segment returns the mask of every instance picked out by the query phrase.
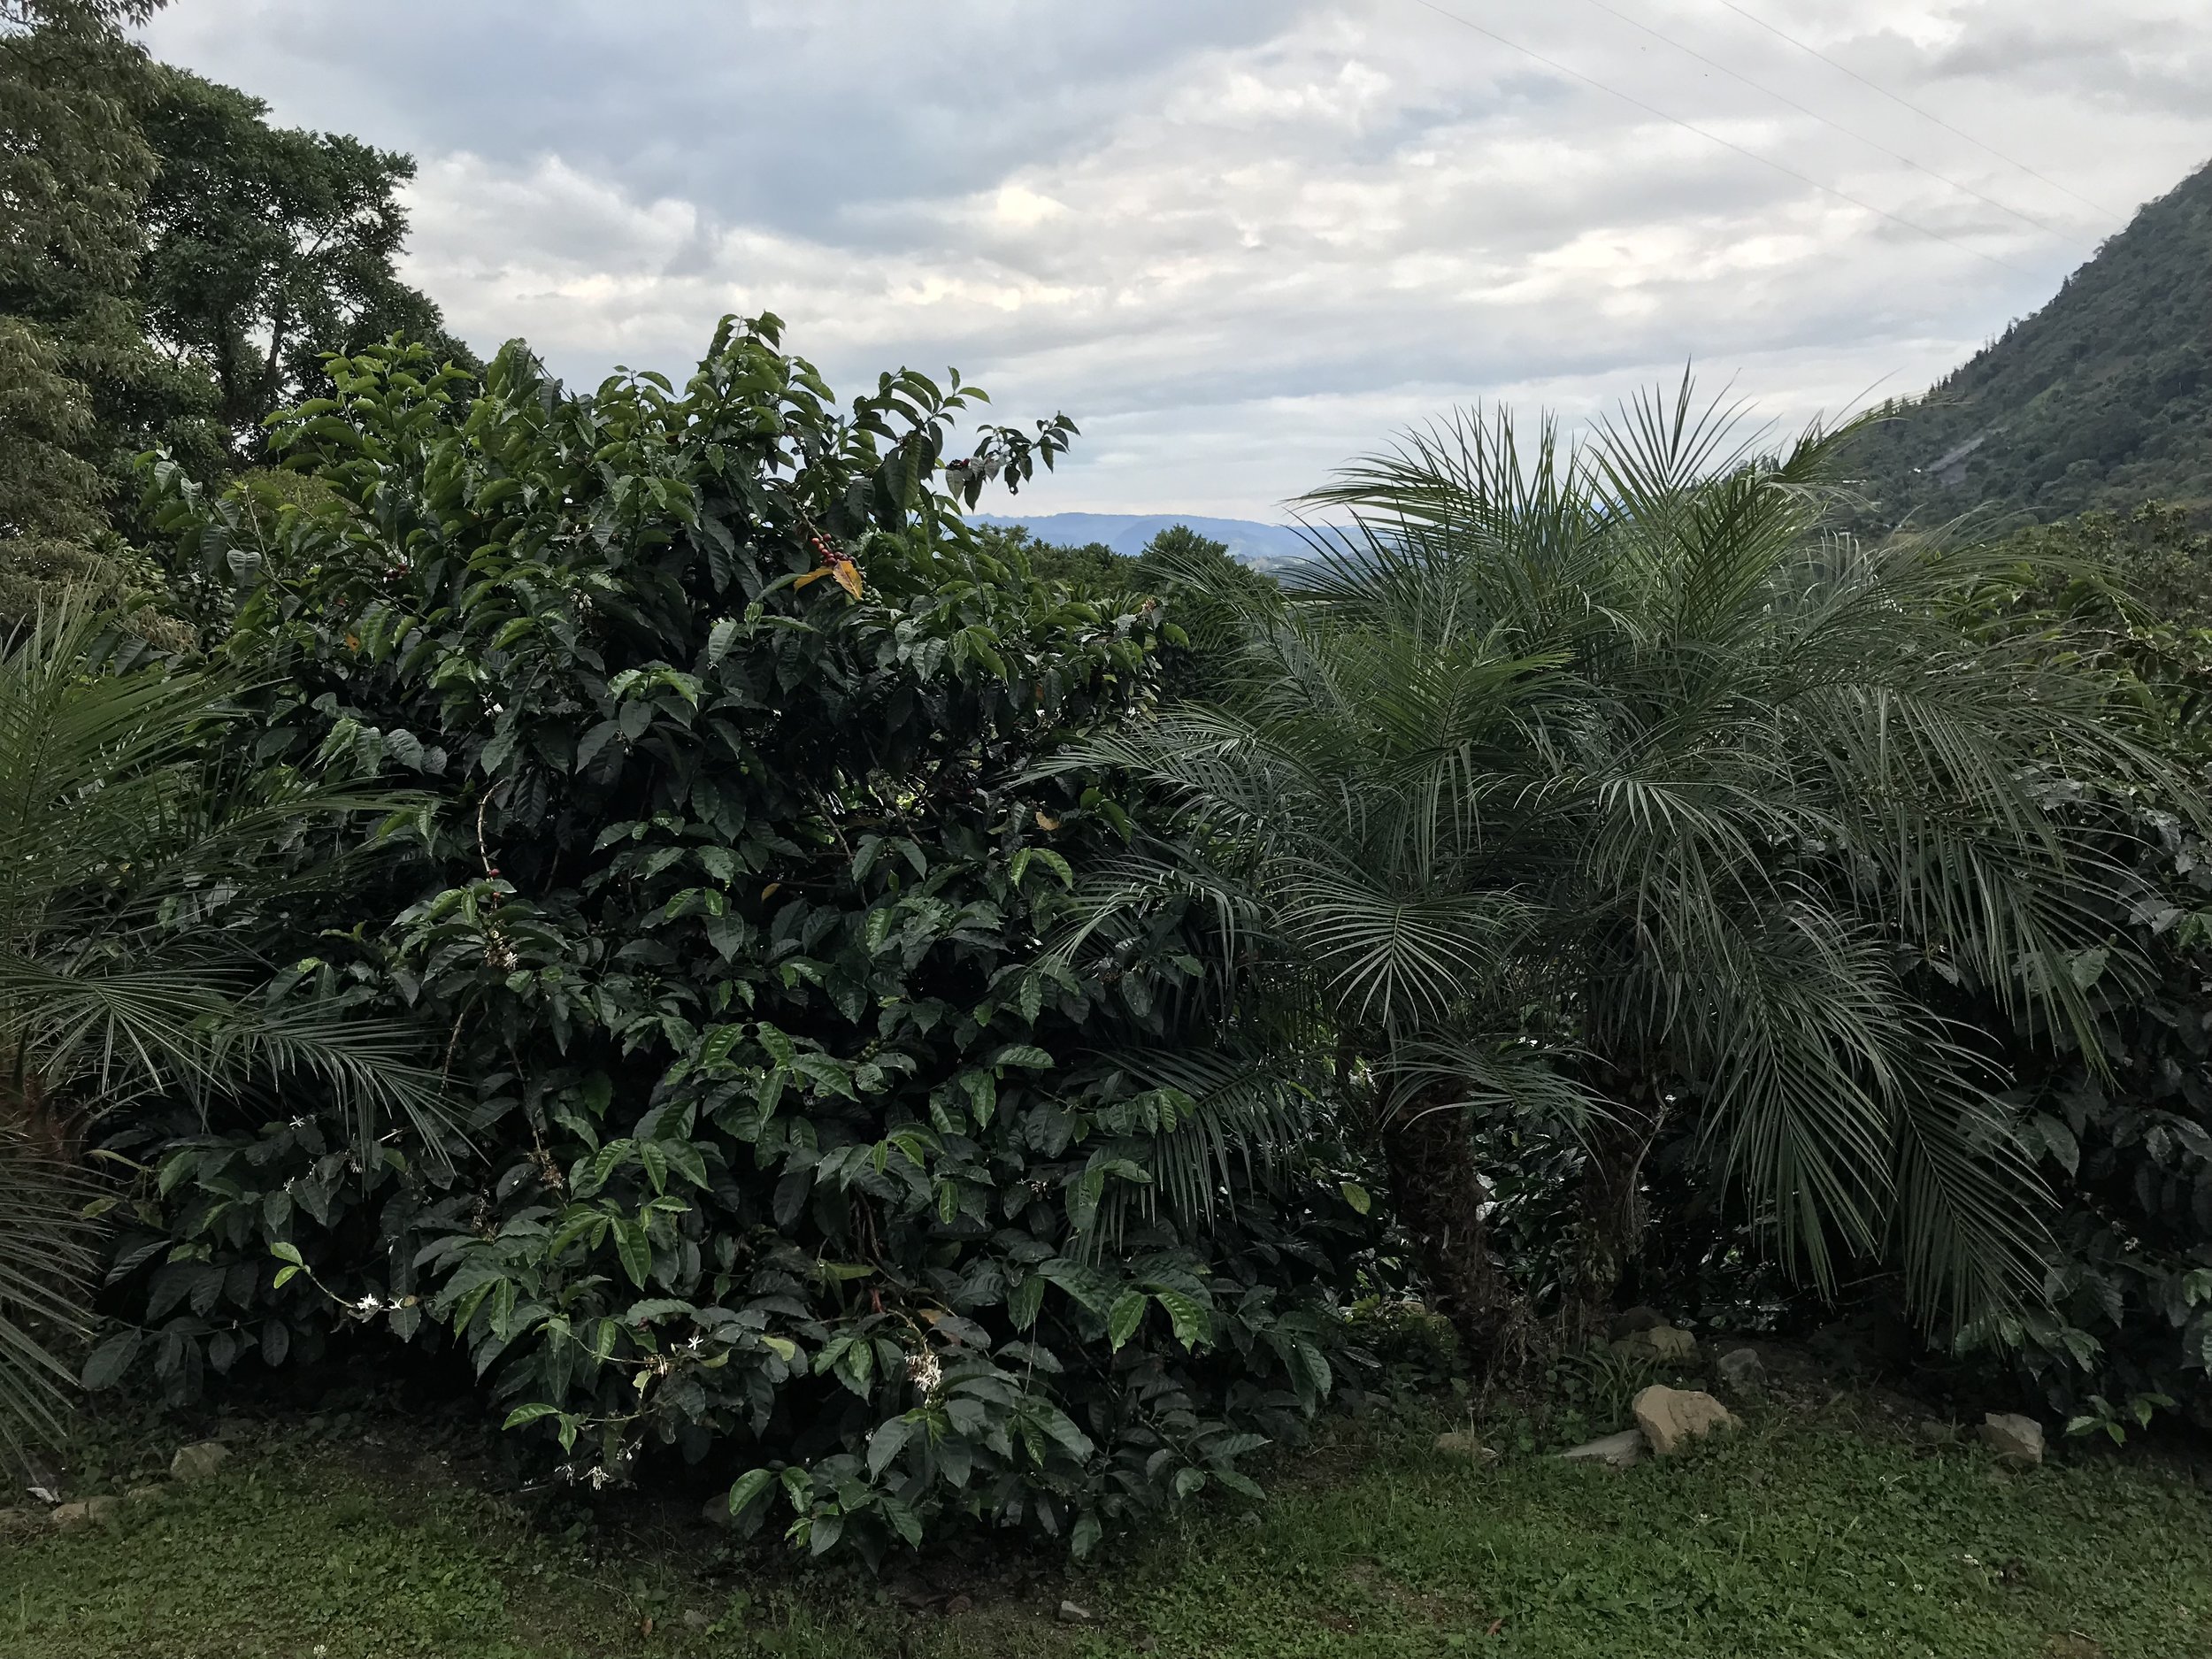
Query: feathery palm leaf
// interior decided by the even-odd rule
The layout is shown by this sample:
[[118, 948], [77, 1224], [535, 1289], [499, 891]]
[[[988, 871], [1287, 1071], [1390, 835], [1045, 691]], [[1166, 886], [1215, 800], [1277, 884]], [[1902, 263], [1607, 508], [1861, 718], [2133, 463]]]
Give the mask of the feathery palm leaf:
[[19, 1463], [32, 1447], [58, 1440], [75, 1375], [58, 1350], [83, 1338], [89, 1326], [84, 1299], [96, 1266], [90, 1225], [81, 1209], [93, 1194], [88, 1183], [58, 1159], [39, 1156], [21, 1129], [0, 1125], [0, 1467]]
[[86, 608], [48, 613], [0, 652], [0, 1036], [14, 1094], [104, 1110], [148, 1093], [181, 1093], [205, 1102], [288, 1076], [311, 1076], [330, 1090], [365, 1139], [389, 1111], [419, 1115], [426, 1129], [442, 1123], [434, 1080], [411, 1059], [416, 1046], [402, 1027], [334, 1019], [311, 1004], [258, 996], [273, 967], [255, 952], [256, 923], [278, 903], [301, 908], [348, 878], [344, 856], [306, 849], [306, 837], [351, 817], [392, 813], [408, 802], [388, 790], [319, 784], [288, 772], [241, 769], [219, 740], [234, 717], [221, 680], [157, 664], [119, 665], [103, 658], [107, 619]]
[[53, 1345], [81, 1335], [88, 1241], [75, 1215], [83, 1197], [65, 1165], [25, 1152], [24, 1126], [36, 1120], [57, 1145], [90, 1121], [150, 1099], [190, 1101], [209, 1113], [233, 1101], [300, 1086], [321, 1091], [346, 1113], [365, 1146], [396, 1113], [411, 1118], [434, 1148], [448, 1138], [437, 1080], [421, 1067], [413, 1033], [389, 1023], [340, 1017], [311, 999], [279, 997], [257, 945], [280, 907], [304, 915], [320, 894], [348, 879], [348, 859], [313, 844], [315, 835], [359, 814], [384, 815], [407, 803], [388, 792], [322, 785], [225, 757], [233, 712], [219, 678], [107, 655], [108, 618], [65, 604], [0, 647], [0, 1451], [54, 1432], [68, 1370]]
[[1600, 1111], [1580, 1079], [1632, 1076], [1686, 1094], [1701, 1115], [1711, 1155], [1786, 1259], [1825, 1283], [1842, 1260], [1893, 1247], [1923, 1313], [1956, 1320], [2028, 1289], [2036, 1276], [2038, 1189], [1974, 1041], [1936, 1011], [1927, 964], [2034, 1002], [2024, 1013], [2094, 1041], [2071, 963], [2099, 942], [2092, 898], [2125, 887], [2124, 857], [2066, 842], [2039, 804], [2042, 782], [2076, 769], [2176, 783], [2110, 720], [2096, 684], [2058, 665], [2047, 641], [1991, 645], [1955, 621], [1956, 595], [1993, 574], [1989, 555], [1921, 541], [1862, 546], [1824, 533], [1844, 430], [1809, 432], [1778, 455], [1759, 454], [1730, 409], [1698, 404], [1687, 378], [1675, 395], [1642, 397], [1571, 451], [1547, 422], [1527, 441], [1509, 418], [1464, 417], [1349, 466], [1304, 505], [1349, 527], [1310, 533], [1316, 557], [1279, 597], [1222, 595], [1244, 621], [1237, 695], [1226, 709], [1183, 709], [1088, 745], [1076, 761], [1118, 768], [1178, 806], [1179, 838], [1141, 848], [1094, 901], [1106, 909], [1145, 890], [1210, 888], [1384, 1073], [1457, 1066], [1461, 1093], [1475, 1092], [1471, 1056], [1535, 1052], [1517, 1033], [1532, 1001], [1562, 1011], [1593, 1064], [1550, 1055], [1565, 1077], [1538, 1110]]

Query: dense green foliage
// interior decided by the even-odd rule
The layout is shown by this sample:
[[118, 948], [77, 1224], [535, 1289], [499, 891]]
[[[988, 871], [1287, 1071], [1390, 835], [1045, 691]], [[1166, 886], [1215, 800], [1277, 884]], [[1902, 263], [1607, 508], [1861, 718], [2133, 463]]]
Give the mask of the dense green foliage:
[[[2129, 1432], [2141, 1416], [2176, 1405], [2198, 1424], [2212, 1422], [2212, 1176], [2207, 1034], [2212, 1028], [2212, 953], [2207, 931], [2208, 866], [2195, 803], [2133, 777], [2080, 765], [2044, 775], [2034, 788], [2039, 809], [2081, 858], [2108, 862], [2103, 881], [2062, 895], [2099, 943], [2076, 961], [2090, 1031], [2085, 1047], [2072, 1030], [2022, 1018], [2015, 986], [1958, 970], [1936, 1005], [1986, 1037], [2008, 1087], [2003, 1097], [2052, 1195], [2042, 1294], [1967, 1333], [1979, 1358], [2021, 1367], [2032, 1394], [2083, 1432], [2109, 1425]], [[2123, 518], [2101, 513], [2023, 530], [1983, 554], [1983, 579], [1959, 596], [1963, 622], [1979, 637], [2052, 654], [2105, 687], [2108, 720], [2163, 756], [2200, 796], [2208, 753], [2204, 712], [2212, 681], [2212, 544], [2176, 510], [2151, 504]], [[1755, 1316], [1809, 1322], [1826, 1316], [1757, 1271], [1740, 1228], [1698, 1200], [1696, 1136], [1680, 1126], [1657, 1142], [1648, 1161], [1655, 1227], [1631, 1265], [1636, 1295], [1723, 1322]], [[1545, 1240], [1547, 1189], [1524, 1179], [1514, 1192], [1532, 1213], [1531, 1236]]]
[[[261, 457], [264, 419], [322, 385], [319, 360], [402, 331], [472, 366], [466, 349], [443, 334], [436, 306], [393, 274], [407, 222], [396, 196], [413, 164], [347, 137], [272, 128], [261, 101], [152, 62], [120, 32], [155, 5], [102, 0], [21, 0], [0, 9], [0, 626], [14, 626], [71, 588], [118, 598], [158, 586], [132, 549], [130, 457], [157, 446], [206, 480]], [[162, 631], [149, 614], [141, 631]]]
[[1237, 640], [1239, 600], [1255, 597], [1271, 589], [1271, 579], [1234, 560], [1225, 545], [1178, 524], [1158, 533], [1136, 556], [1122, 555], [1102, 542], [1068, 547], [1039, 541], [1023, 526], [979, 528], [980, 542], [1003, 556], [1019, 554], [1040, 577], [1065, 583], [1076, 592], [1125, 607], [1140, 606], [1148, 600], [1165, 606], [1159, 677], [1162, 692], [1171, 699], [1217, 697], [1227, 693]]
[[1038, 577], [1063, 583], [1076, 592], [1118, 595], [1136, 585], [1127, 580], [1126, 571], [1135, 561], [1102, 542], [1067, 545], [1041, 541], [1024, 526], [978, 525], [974, 531], [979, 546], [1000, 560], [1021, 559]]
[[[2101, 1419], [2145, 1404], [2180, 1403], [2199, 1424], [2212, 1425], [2212, 849], [2189, 805], [2129, 778], [2078, 769], [2047, 787], [2047, 810], [2077, 847], [2104, 849], [2127, 866], [2127, 884], [2108, 895], [2080, 895], [2113, 946], [2144, 964], [2140, 974], [2085, 973], [2096, 1032], [2087, 1048], [2008, 1022], [1990, 987], [1965, 985], [1964, 1015], [2007, 1036], [2018, 1101], [2060, 1202], [2048, 1308], [2002, 1324], [2052, 1404], [2078, 1418]], [[1993, 635], [2062, 644], [2113, 687], [2114, 714], [2201, 776], [2212, 752], [2204, 718], [2212, 693], [2212, 540], [2190, 530], [2181, 511], [2153, 504], [2123, 518], [2103, 514], [2022, 532], [1994, 550], [2039, 562], [1991, 585], [1978, 603], [1981, 626]]]
[[[1256, 1525], [1227, 1525], [1206, 1511], [1132, 1545], [1098, 1571], [1065, 1578], [1041, 1561], [936, 1562], [887, 1587], [766, 1574], [675, 1514], [633, 1507], [588, 1531], [531, 1501], [474, 1490], [464, 1445], [441, 1433], [430, 1455], [406, 1423], [339, 1412], [241, 1444], [223, 1476], [76, 1534], [19, 1538], [0, 1549], [0, 1645], [46, 1659], [226, 1659], [328, 1653], [369, 1659], [434, 1652], [442, 1659], [580, 1659], [588, 1655], [664, 1654], [683, 1659], [1128, 1659], [1142, 1652], [1236, 1659], [1423, 1659], [1463, 1652], [1545, 1659], [1776, 1659], [1779, 1656], [2194, 1659], [2212, 1636], [2212, 1578], [2201, 1547], [2212, 1499], [2177, 1471], [2101, 1457], [2009, 1477], [1971, 1448], [1930, 1454], [1849, 1403], [1791, 1422], [1776, 1413], [1699, 1456], [1611, 1473], [1515, 1451], [1513, 1437], [1484, 1426], [1509, 1452], [1493, 1469], [1432, 1455], [1430, 1422], [1402, 1430], [1340, 1427], [1321, 1456], [1283, 1476]], [[157, 1472], [171, 1442], [112, 1438], [92, 1449], [116, 1486]], [[1055, 1617], [1064, 1597], [1095, 1615], [1088, 1625]]]
[[[1756, 457], [1681, 398], [1640, 403], [1578, 452], [1479, 421], [1420, 434], [1308, 498], [1334, 549], [1277, 581], [1179, 526], [1131, 557], [967, 524], [985, 489], [1053, 463], [1072, 426], [981, 426], [973, 455], [947, 452], [980, 396], [902, 370], [841, 408], [770, 318], [726, 325], [687, 384], [627, 373], [577, 396], [516, 343], [480, 365], [396, 274], [411, 161], [344, 136], [273, 128], [258, 99], [149, 62], [120, 33], [148, 7], [110, 0], [0, 1], [0, 627], [18, 623], [0, 676], [0, 1442], [52, 1432], [64, 1358], [83, 1334], [84, 1198], [62, 1171], [89, 1144], [117, 1171], [107, 1326], [81, 1374], [97, 1386], [150, 1372], [173, 1402], [338, 1356], [476, 1389], [539, 1467], [594, 1493], [679, 1459], [703, 1467], [741, 1527], [870, 1558], [971, 1522], [1097, 1543], [1110, 1526], [1251, 1483], [1242, 1465], [1312, 1416], [1358, 1350], [1342, 1302], [1417, 1296], [1454, 1320], [1463, 1363], [1527, 1376], [1600, 1325], [1624, 1286], [1801, 1312], [1865, 1271], [1928, 1332], [1985, 1344], [2092, 1428], [2177, 1402], [2212, 1423], [2212, 856], [2200, 799], [2212, 601], [2204, 539], [2208, 172], [2151, 207], [2047, 308], [1895, 418]], [[2043, 518], [2157, 488], [2180, 506], [2027, 529], [2002, 546], [1833, 535], [1837, 526], [1970, 505]]]
[[136, 384], [158, 370], [135, 326], [127, 295], [140, 250], [136, 211], [156, 162], [136, 124], [148, 71], [143, 56], [122, 39], [119, 26], [153, 8], [104, 0], [11, 0], [0, 9], [0, 626], [28, 613], [42, 591], [58, 585], [113, 583], [116, 572], [94, 545], [104, 526], [104, 469], [95, 411], [104, 392]]
[[1996, 524], [2018, 514], [2048, 521], [2093, 508], [2129, 509], [2153, 498], [2179, 504], [2200, 518], [2212, 509], [2212, 169], [2201, 170], [2143, 209], [2036, 314], [2020, 321], [1955, 373], [1863, 435], [1852, 461], [1872, 499], [1869, 524], [1947, 518], [1978, 507]]
[[1312, 500], [1360, 528], [1278, 600], [1247, 604], [1236, 695], [1225, 707], [1171, 709], [1084, 745], [1088, 761], [1123, 767], [1175, 804], [1176, 838], [1142, 844], [1096, 895], [1105, 914], [1200, 892], [1239, 915], [1245, 954], [1267, 957], [1364, 1074], [1346, 1080], [1387, 1156], [1398, 1217], [1422, 1243], [1429, 1281], [1479, 1356], [1500, 1340], [1520, 1294], [1489, 1260], [1487, 1186], [1457, 1111], [1485, 1107], [1519, 1118], [1517, 1162], [1539, 1163], [1541, 1141], [1582, 1136], [1580, 1264], [1565, 1294], [1603, 1304], [1641, 1236], [1644, 1156], [1671, 1120], [1695, 1126], [1701, 1197], [1733, 1188], [1760, 1240], [1809, 1284], [1831, 1287], [1848, 1263], [1892, 1261], [1919, 1316], [1945, 1327], [2018, 1305], [2039, 1279], [2043, 1256], [2029, 1145], [1987, 1041], [1952, 1017], [1953, 987], [1971, 979], [2021, 1030], [2093, 1044], [2087, 987], [2144, 982], [2105, 920], [2138, 894], [2119, 862], [2150, 835], [2080, 847], [2045, 810], [2045, 792], [2072, 776], [2177, 790], [2155, 754], [2108, 718], [2106, 687], [2036, 638], [1978, 633], [1960, 623], [1954, 596], [2017, 555], [1824, 539], [1844, 434], [1812, 434], [1774, 461], [1732, 451], [1724, 423], [1696, 415], [1683, 394], [1641, 403], [1573, 457], [1501, 424], [1456, 426], [1356, 466]]
[[768, 319], [724, 331], [681, 393], [647, 375], [565, 396], [515, 346], [474, 387], [419, 349], [380, 348], [329, 365], [338, 393], [287, 416], [273, 442], [334, 499], [274, 512], [251, 489], [216, 500], [160, 468], [179, 586], [258, 695], [257, 762], [410, 782], [434, 798], [397, 867], [351, 895], [319, 939], [293, 929], [270, 946], [326, 1006], [404, 1011], [464, 1101], [460, 1134], [398, 1127], [363, 1162], [327, 1112], [306, 1110], [249, 1131], [132, 1141], [161, 1174], [132, 1245], [145, 1311], [95, 1357], [102, 1377], [148, 1349], [179, 1391], [251, 1354], [276, 1364], [350, 1322], [470, 1356], [511, 1423], [560, 1446], [572, 1479], [622, 1479], [642, 1446], [667, 1444], [730, 1471], [742, 1521], [787, 1505], [795, 1542], [878, 1550], [954, 1513], [1063, 1533], [1087, 1548], [1106, 1521], [1240, 1477], [1234, 1463], [1329, 1391], [1316, 1282], [1333, 1189], [1229, 1156], [1302, 1115], [1302, 1094], [1245, 1050], [1178, 918], [1062, 956], [1043, 949], [1081, 869], [1129, 827], [1119, 806], [1079, 781], [1033, 781], [1038, 759], [1145, 695], [1153, 641], [1148, 617], [1074, 597], [975, 549], [936, 480], [994, 471], [1016, 482], [1066, 442], [1065, 421], [986, 429], [979, 459], [942, 466], [947, 430], [971, 395], [902, 373], [842, 411]]
[[282, 766], [241, 768], [226, 741], [239, 714], [224, 678], [130, 661], [134, 641], [117, 658], [106, 618], [66, 607], [0, 644], [0, 1450], [54, 1432], [61, 1384], [75, 1374], [68, 1343], [84, 1332], [83, 1296], [93, 1253], [83, 1221], [113, 1202], [79, 1180], [65, 1161], [90, 1127], [157, 1098], [203, 1117], [280, 1094], [318, 1093], [357, 1144], [371, 1142], [396, 1112], [434, 1110], [434, 1084], [410, 1071], [405, 1033], [326, 1004], [268, 995], [271, 965], [259, 949], [276, 930], [346, 887], [351, 869], [326, 843], [336, 824], [394, 804], [371, 791], [319, 787]]
[[[141, 211], [147, 247], [134, 292], [148, 331], [166, 352], [213, 383], [213, 419], [238, 459], [259, 459], [270, 415], [329, 388], [320, 364], [326, 353], [349, 354], [397, 333], [428, 345], [440, 358], [477, 367], [466, 349], [443, 333], [437, 306], [393, 274], [408, 226], [396, 194], [415, 172], [411, 157], [377, 150], [349, 136], [272, 127], [265, 103], [181, 70], [158, 69], [142, 126], [159, 165]], [[139, 417], [143, 429], [160, 424], [149, 412]]]
[[[2153, 500], [2125, 512], [2094, 511], [2055, 525], [2023, 526], [1998, 542], [1997, 554], [2022, 561], [2018, 580], [1998, 588], [2004, 603], [1997, 615], [2042, 623], [2064, 617], [2066, 643], [2093, 649], [2100, 663], [2176, 695], [2201, 664], [2203, 633], [2212, 629], [2212, 534], [2193, 526], [2185, 509]], [[2165, 717], [2162, 740], [2185, 748], [2201, 741], [2195, 703], [2178, 694], [2146, 711]]]

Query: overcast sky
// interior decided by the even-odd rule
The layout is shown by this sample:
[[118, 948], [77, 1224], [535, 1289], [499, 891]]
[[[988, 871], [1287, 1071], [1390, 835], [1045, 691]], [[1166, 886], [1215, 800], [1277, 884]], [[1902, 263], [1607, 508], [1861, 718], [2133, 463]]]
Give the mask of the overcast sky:
[[2052, 292], [2137, 207], [2212, 157], [2212, 6], [2204, 0], [175, 0], [148, 31], [155, 53], [266, 98], [282, 123], [345, 131], [419, 158], [407, 272], [480, 351], [522, 334], [572, 381], [594, 382], [617, 363], [682, 376], [724, 312], [776, 311], [788, 343], [848, 389], [900, 363], [983, 382], [1002, 419], [1066, 411], [1086, 434], [1060, 474], [1021, 498], [1030, 511], [1184, 511], [1279, 519], [1279, 503], [1405, 425], [1478, 401], [1554, 407], [1571, 420], [1691, 360], [1786, 425], [1925, 385]]

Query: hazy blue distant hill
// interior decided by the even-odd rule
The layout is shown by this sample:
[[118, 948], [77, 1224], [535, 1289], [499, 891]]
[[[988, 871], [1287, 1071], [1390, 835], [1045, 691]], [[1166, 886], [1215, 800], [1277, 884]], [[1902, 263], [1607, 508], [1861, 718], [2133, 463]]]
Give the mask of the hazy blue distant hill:
[[2186, 507], [2200, 519], [2212, 518], [2212, 168], [2206, 168], [2146, 206], [2042, 307], [1862, 441], [1858, 452], [1878, 523], [1945, 518], [1979, 505], [1998, 520], [2018, 516], [2049, 521], [2095, 507], [2126, 508], [2155, 497]]
[[1311, 557], [1309, 546], [1294, 528], [1256, 521], [1175, 514], [1144, 515], [1065, 512], [1038, 515], [975, 514], [972, 522], [1004, 526], [1025, 526], [1040, 541], [1071, 548], [1101, 542], [1118, 553], [1134, 557], [1160, 532], [1179, 524], [1226, 546], [1231, 555], [1244, 564], [1257, 566]]

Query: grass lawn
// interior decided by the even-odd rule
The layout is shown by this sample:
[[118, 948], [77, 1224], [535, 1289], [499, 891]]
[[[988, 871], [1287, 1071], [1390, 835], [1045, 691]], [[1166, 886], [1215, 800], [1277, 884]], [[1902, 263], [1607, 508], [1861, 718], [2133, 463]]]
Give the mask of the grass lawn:
[[[881, 1586], [854, 1573], [801, 1575], [748, 1563], [675, 1504], [658, 1525], [624, 1520], [556, 1531], [521, 1501], [488, 1495], [425, 1454], [292, 1429], [244, 1440], [223, 1473], [83, 1531], [19, 1530], [0, 1546], [0, 1654], [33, 1659], [569, 1659], [569, 1655], [785, 1655], [788, 1659], [1099, 1659], [1142, 1653], [1239, 1659], [1491, 1655], [1548, 1659], [1821, 1655], [2200, 1659], [2212, 1650], [2212, 1496], [2185, 1474], [2145, 1460], [2087, 1455], [2011, 1475], [1976, 1448], [1919, 1449], [1845, 1405], [1820, 1413], [1774, 1411], [1709, 1449], [1620, 1473], [1525, 1455], [1485, 1469], [1433, 1455], [1426, 1429], [1337, 1425], [1319, 1449], [1274, 1471], [1272, 1502], [1256, 1510], [1213, 1509], [1133, 1544], [1101, 1568], [1065, 1576], [1054, 1558], [964, 1577], [966, 1601], [910, 1613], [915, 1572]], [[1064, 1596], [1094, 1612], [1090, 1626], [1056, 1621]], [[119, 1485], [131, 1459], [108, 1452]]]

